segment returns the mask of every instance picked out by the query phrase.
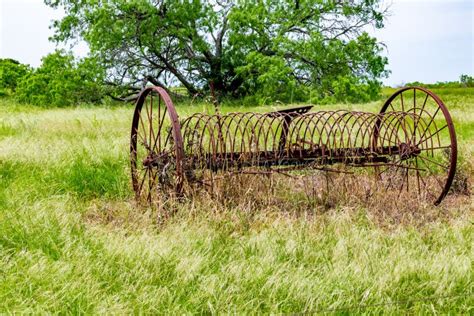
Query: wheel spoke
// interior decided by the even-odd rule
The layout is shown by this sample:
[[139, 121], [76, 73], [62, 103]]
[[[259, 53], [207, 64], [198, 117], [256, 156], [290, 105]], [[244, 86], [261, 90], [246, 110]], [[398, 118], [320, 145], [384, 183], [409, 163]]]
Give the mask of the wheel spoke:
[[401, 100], [401, 104], [402, 112], [405, 112], [404, 109], [403, 93], [404, 92], [401, 92], [400, 95]]
[[432, 122], [434, 122], [434, 120], [440, 109], [439, 106], [435, 112], [435, 113], [431, 118], [431, 119], [429, 123], [423, 132], [422, 137], [421, 135], [420, 140], [422, 140], [429, 128]]
[[420, 176], [419, 178], [422, 183], [423, 183], [425, 189], [425, 193], [426, 191], [432, 198], [436, 198], [437, 197], [433, 195], [429, 189], [429, 188], [423, 178], [423, 177]]
[[391, 107], [393, 112], [396, 112], [395, 108], [393, 106], [391, 102], [389, 105]]
[[417, 156], [420, 157], [420, 158], [425, 160], [431, 163], [435, 164], [444, 169], [447, 170], [449, 169], [449, 166], [445, 166], [441, 164], [426, 157], [424, 157], [421, 155]]
[[418, 148], [418, 150], [423, 151], [430, 151], [442, 149], [447, 149], [452, 147], [451, 145], [447, 145], [445, 146], [441, 146], [426, 148]]
[[417, 146], [421, 144], [426, 142], [426, 141], [430, 139], [434, 136], [438, 134], [440, 133], [438, 132], [440, 132], [447, 127], [449, 126], [447, 124], [445, 125], [441, 128], [436, 131], [436, 132], [432, 134], [428, 137], [424, 139], [420, 140], [420, 141], [417, 145]]
[[[436, 175], [430, 170], [429, 166], [425, 161], [424, 159], [420, 160], [420, 161], [424, 163], [427, 169], [430, 174], [431, 177], [435, 178], [435, 179], [442, 190], [444, 190], [444, 186], [440, 181]], [[421, 158], [421, 156], [418, 156], [418, 158]]]
[[[137, 113], [139, 113], [139, 122], [142, 127], [144, 135], [144, 136], [141, 137], [143, 141], [147, 144], [148, 144], [148, 142], [146, 138], [147, 132], [146, 134], [146, 129], [144, 125], [143, 120], [141, 113], [141, 111]], [[141, 136], [138, 130], [137, 133], [140, 137]]]
[[415, 167], [417, 168], [416, 170], [417, 182], [418, 194], [421, 194], [420, 183], [420, 173], [418, 169], [418, 162], [416, 158], [415, 160]]
[[[165, 105], [164, 110], [164, 112], [161, 121], [159, 124], [157, 134], [157, 139], [156, 137], [155, 142], [153, 148], [155, 151], [156, 147], [158, 141], [158, 152], [161, 152], [162, 148], [161, 145], [161, 133], [164, 122], [167, 112], [167, 108]], [[167, 147], [165, 146], [168, 144], [164, 144], [163, 147], [163, 149]]]
[[146, 179], [149, 169], [148, 167], [146, 170], [145, 168], [145, 172], [142, 180], [138, 189], [138, 195], [140, 195], [143, 187], [143, 185]]
[[150, 128], [150, 136], [149, 138], [151, 143], [153, 140], [154, 135], [153, 126], [153, 95], [151, 92], [150, 97], [150, 112], [149, 116]]

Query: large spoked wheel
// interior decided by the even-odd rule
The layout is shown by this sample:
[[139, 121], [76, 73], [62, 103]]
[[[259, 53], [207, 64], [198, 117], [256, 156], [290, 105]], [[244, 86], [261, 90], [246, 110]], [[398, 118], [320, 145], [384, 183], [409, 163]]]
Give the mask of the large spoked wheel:
[[379, 180], [383, 182], [385, 188], [398, 190], [399, 197], [403, 197], [402, 192], [415, 192], [417, 196], [423, 197], [437, 205], [446, 197], [452, 184], [456, 169], [457, 155], [457, 145], [456, 136], [452, 119], [446, 107], [439, 97], [429, 90], [419, 87], [405, 87], [394, 93], [385, 103], [381, 110], [376, 133], [377, 139], [377, 146], [396, 148], [396, 155], [389, 154], [389, 161], [384, 167], [376, 167], [376, 172]]
[[180, 196], [183, 189], [183, 143], [178, 116], [169, 96], [165, 90], [159, 87], [148, 87], [142, 91], [137, 101], [132, 123], [130, 150], [132, 182], [137, 201], [147, 201], [148, 203], [172, 196]]

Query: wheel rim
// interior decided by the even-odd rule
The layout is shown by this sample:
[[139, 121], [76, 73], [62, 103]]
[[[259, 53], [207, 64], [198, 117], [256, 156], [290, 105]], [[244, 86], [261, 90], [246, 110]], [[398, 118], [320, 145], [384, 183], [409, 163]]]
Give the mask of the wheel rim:
[[[390, 165], [380, 168], [376, 168], [377, 178], [383, 182], [386, 189], [398, 189], [399, 195], [403, 192], [415, 192], [420, 196], [425, 197], [437, 205], [443, 200], [449, 191], [456, 171], [457, 151], [456, 136], [452, 119], [446, 107], [439, 97], [429, 90], [419, 87], [406, 87], [395, 92], [385, 103], [380, 112], [382, 120], [389, 115], [397, 117], [391, 128], [397, 131], [398, 135], [388, 137], [382, 135], [382, 128], [380, 124], [380, 119], [377, 123], [376, 134], [378, 145], [387, 146], [398, 146], [399, 150], [398, 154], [390, 157]], [[398, 140], [396, 145], [394, 139]]]
[[133, 189], [137, 200], [146, 201], [150, 203], [162, 196], [181, 195], [183, 186], [182, 163], [184, 157], [181, 132], [177, 114], [169, 96], [164, 89], [157, 87], [149, 87], [142, 91], [137, 101], [132, 123], [130, 153], [131, 157], [131, 168]]

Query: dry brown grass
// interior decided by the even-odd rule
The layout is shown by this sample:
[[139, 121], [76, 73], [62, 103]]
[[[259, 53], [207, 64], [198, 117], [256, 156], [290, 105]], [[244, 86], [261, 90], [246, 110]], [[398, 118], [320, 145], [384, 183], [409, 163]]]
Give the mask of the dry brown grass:
[[[84, 216], [88, 222], [112, 227], [128, 228], [134, 230], [161, 227], [178, 218], [207, 217], [214, 219], [224, 217], [236, 222], [241, 221], [253, 226], [259, 222], [259, 218], [285, 217], [297, 219], [303, 217], [312, 220], [336, 212], [345, 212], [355, 215], [362, 212], [372, 222], [381, 227], [397, 227], [401, 225], [420, 226], [435, 222], [448, 221], [465, 215], [474, 216], [474, 202], [468, 190], [453, 190], [439, 206], [434, 206], [428, 199], [419, 196], [417, 192], [401, 192], [397, 189], [383, 189], [383, 184], [374, 180], [372, 175], [350, 175], [317, 171], [310, 174], [295, 174], [290, 177], [278, 174], [268, 175], [259, 175], [237, 174], [230, 175], [216, 174], [212, 184], [188, 186], [184, 198], [161, 198], [158, 191], [151, 206], [145, 203], [137, 203], [133, 200], [110, 202], [93, 201]], [[464, 184], [470, 186], [468, 178]]]

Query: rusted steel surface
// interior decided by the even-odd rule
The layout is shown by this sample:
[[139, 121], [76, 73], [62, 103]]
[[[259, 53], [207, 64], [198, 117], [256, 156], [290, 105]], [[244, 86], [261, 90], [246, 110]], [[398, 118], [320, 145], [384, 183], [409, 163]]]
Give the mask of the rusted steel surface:
[[308, 106], [267, 113], [233, 113], [213, 115], [198, 113], [179, 121], [176, 111], [166, 91], [160, 88], [151, 87], [144, 90], [138, 100], [132, 125], [131, 158], [133, 183], [137, 198], [146, 196], [149, 201], [168, 189], [178, 195], [182, 193], [184, 182], [201, 182], [200, 175], [203, 170], [223, 173], [268, 174], [296, 170], [321, 170], [335, 172], [339, 171], [325, 166], [340, 164], [350, 167], [365, 167], [379, 180], [385, 189], [394, 189], [400, 192], [417, 190], [419, 194], [427, 197], [435, 204], [439, 204], [449, 191], [455, 173], [457, 154], [456, 137], [452, 120], [446, 107], [438, 97], [426, 89], [415, 87], [410, 87], [399, 90], [387, 100], [378, 114], [358, 111], [323, 111], [309, 112], [312, 106]]

